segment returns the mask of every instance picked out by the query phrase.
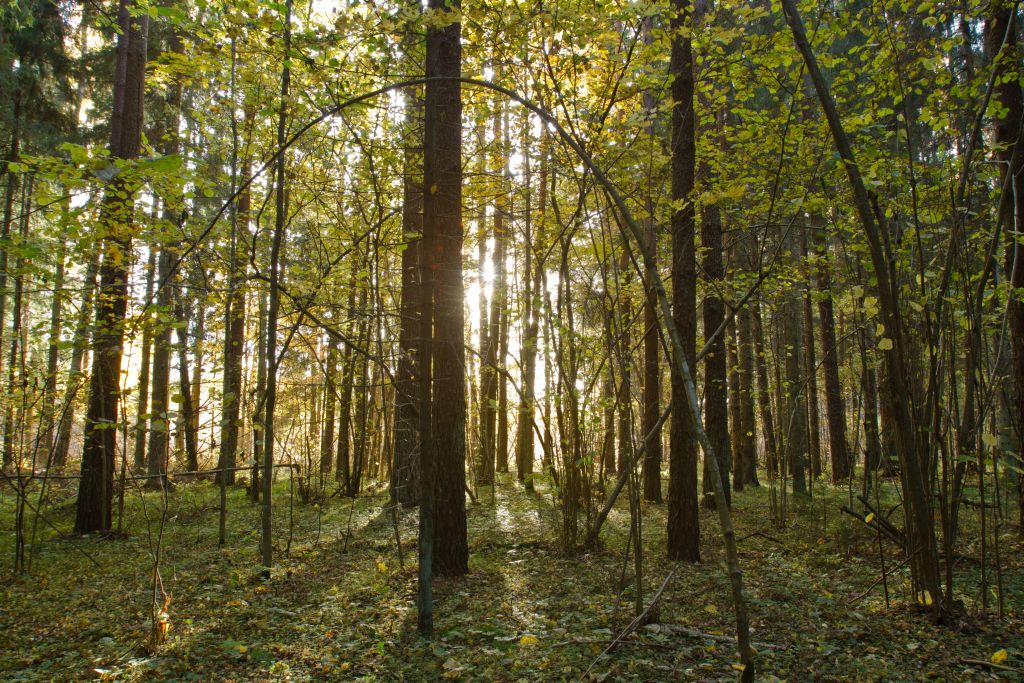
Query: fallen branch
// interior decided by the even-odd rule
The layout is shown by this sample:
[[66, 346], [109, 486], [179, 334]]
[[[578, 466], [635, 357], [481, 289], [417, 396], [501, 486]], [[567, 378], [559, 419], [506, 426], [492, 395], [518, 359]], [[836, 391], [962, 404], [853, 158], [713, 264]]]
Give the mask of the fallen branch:
[[[674, 634], [686, 635], [690, 637], [708, 639], [719, 642], [737, 643], [737, 638], [721, 634], [714, 634], [704, 632], [677, 624], [658, 624], [649, 626], [650, 630], [655, 630], [655, 626], [660, 630], [668, 631]], [[751, 643], [754, 647], [762, 649], [785, 650], [787, 646], [769, 643], [752, 641]]]
[[780, 545], [785, 545], [782, 541], [761, 531], [754, 531], [736, 540], [738, 544], [739, 543], [750, 538], [755, 537], [760, 537]]
[[611, 651], [621, 642], [628, 637], [642, 624], [643, 624], [652, 610], [658, 603], [668, 584], [678, 568], [677, 563], [668, 574], [646, 608], [625, 627], [593, 661], [581, 677], [580, 680], [585, 680], [600, 659]]
[[852, 509], [846, 506], [841, 506], [841, 511], [858, 519], [873, 528], [879, 530], [882, 534], [896, 545], [905, 551], [906, 546], [904, 536], [890, 524], [885, 524], [877, 523], [877, 520], [881, 519], [877, 513], [874, 513], [874, 517], [869, 522], [866, 514]]
[[1024, 673], [1024, 669], [1019, 668], [1006, 665], [998, 664], [988, 661], [964, 658], [960, 658], [959, 662], [970, 665], [986, 667], [991, 669], [1000, 670], [1017, 673]]

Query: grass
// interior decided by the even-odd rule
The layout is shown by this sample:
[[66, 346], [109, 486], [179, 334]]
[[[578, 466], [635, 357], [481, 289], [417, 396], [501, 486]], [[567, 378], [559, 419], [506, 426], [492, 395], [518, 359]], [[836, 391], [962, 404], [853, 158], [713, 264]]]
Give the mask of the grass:
[[[632, 560], [623, 563], [629, 520], [624, 500], [608, 521], [601, 550], [569, 558], [557, 546], [557, 520], [549, 489], [530, 494], [503, 478], [492, 503], [489, 488], [468, 508], [471, 575], [462, 579], [436, 581], [435, 638], [429, 641], [415, 635], [417, 511], [399, 513], [404, 564], [400, 561], [384, 490], [353, 500], [334, 498], [320, 506], [289, 504], [290, 488], [284, 476], [275, 486], [276, 565], [267, 577], [258, 562], [259, 512], [238, 487], [229, 491], [228, 543], [217, 545], [217, 489], [202, 481], [177, 487], [169, 494], [161, 573], [170, 600], [168, 639], [155, 654], [145, 648], [152, 595], [152, 548], [162, 507], [160, 494], [131, 491], [126, 499], [125, 540], [64, 539], [40, 523], [32, 549], [32, 573], [0, 581], [0, 679], [7, 681], [98, 680], [306, 681], [311, 680], [408, 681], [493, 681], [580, 680], [587, 670], [596, 681], [734, 680], [737, 659], [734, 644], [649, 626], [605, 656], [600, 653], [633, 616]], [[889, 576], [890, 608], [884, 606], [876, 538], [869, 527], [838, 511], [848, 491], [818, 483], [813, 501], [793, 501], [785, 530], [772, 525], [766, 488], [736, 494], [734, 510], [755, 641], [774, 646], [758, 651], [759, 680], [941, 680], [1022, 679], [1022, 675], [968, 663], [1007, 649], [1006, 667], [1019, 668], [1024, 662], [1024, 564], [1016, 529], [1005, 526], [1000, 541], [1007, 612], [1003, 621], [980, 609], [978, 543], [961, 541], [955, 575], [965, 614], [952, 627], [936, 627], [914, 609], [905, 567]], [[702, 508], [702, 564], [679, 565], [660, 602], [660, 621], [714, 636], [733, 633], [732, 610], [715, 514]], [[644, 507], [645, 599], [649, 599], [673, 567], [664, 557], [665, 505]], [[74, 511], [73, 488], [54, 491], [45, 513], [59, 529], [71, 529]], [[0, 498], [0, 562], [13, 558], [13, 496], [7, 487]], [[964, 509], [964, 539], [977, 538], [977, 510]], [[889, 571], [900, 564], [899, 553], [889, 544], [883, 549]]]

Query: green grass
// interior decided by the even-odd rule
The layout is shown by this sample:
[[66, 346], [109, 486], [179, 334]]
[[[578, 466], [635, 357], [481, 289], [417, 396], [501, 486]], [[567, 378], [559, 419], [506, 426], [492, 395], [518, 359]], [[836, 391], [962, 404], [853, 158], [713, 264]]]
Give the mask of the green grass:
[[[228, 544], [217, 544], [217, 489], [203, 482], [175, 487], [169, 497], [160, 575], [171, 598], [169, 640], [154, 654], [145, 649], [152, 592], [151, 544], [161, 515], [161, 495], [131, 491], [126, 500], [126, 540], [64, 539], [40, 523], [31, 552], [32, 575], [12, 577], [14, 496], [5, 488], [0, 505], [0, 655], [0, 680], [236, 680], [492, 681], [579, 680], [584, 671], [616, 681], [734, 680], [734, 645], [647, 627], [605, 657], [599, 654], [633, 616], [632, 559], [625, 570], [627, 588], [621, 588], [629, 513], [622, 503], [609, 519], [601, 551], [568, 558], [557, 547], [557, 519], [548, 489], [530, 495], [503, 479], [492, 507], [488, 488], [468, 510], [472, 573], [464, 579], [436, 581], [435, 638], [429, 642], [415, 635], [416, 510], [403, 511], [399, 520], [405, 566], [400, 564], [384, 491], [354, 501], [333, 497], [320, 508], [296, 503], [289, 512], [289, 485], [283, 477], [275, 487], [277, 562], [269, 577], [262, 576], [258, 548], [259, 511], [237, 487], [229, 491]], [[758, 653], [761, 680], [979, 680], [987, 677], [1020, 678], [1016, 673], [987, 671], [962, 659], [988, 660], [997, 649], [1008, 649], [1011, 668], [1024, 664], [1024, 569], [1016, 528], [1006, 527], [1001, 538], [1007, 620], [979, 611], [977, 542], [962, 542], [955, 574], [967, 615], [953, 627], [935, 627], [913, 609], [905, 568], [888, 579], [892, 607], [884, 605], [875, 536], [867, 526], [839, 512], [847, 490], [818, 484], [812, 501], [793, 501], [786, 529], [772, 526], [766, 488], [737, 493], [733, 504], [755, 641], [778, 646]], [[660, 620], [710, 634], [732, 634], [732, 610], [715, 514], [702, 508], [702, 564], [680, 566], [661, 599]], [[664, 559], [665, 506], [647, 505], [644, 514], [645, 597], [649, 599], [673, 566]], [[61, 530], [72, 527], [74, 488], [54, 492], [45, 513]], [[964, 510], [964, 539], [977, 538], [977, 510]], [[890, 570], [901, 562], [898, 552], [887, 544], [884, 557]]]

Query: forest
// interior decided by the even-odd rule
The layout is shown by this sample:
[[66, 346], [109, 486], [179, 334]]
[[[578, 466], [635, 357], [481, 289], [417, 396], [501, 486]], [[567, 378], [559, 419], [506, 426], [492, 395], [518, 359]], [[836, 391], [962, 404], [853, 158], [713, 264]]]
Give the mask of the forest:
[[1024, 681], [1024, 153], [1024, 48], [1014, 0], [21, 0], [0, 0], [0, 681]]

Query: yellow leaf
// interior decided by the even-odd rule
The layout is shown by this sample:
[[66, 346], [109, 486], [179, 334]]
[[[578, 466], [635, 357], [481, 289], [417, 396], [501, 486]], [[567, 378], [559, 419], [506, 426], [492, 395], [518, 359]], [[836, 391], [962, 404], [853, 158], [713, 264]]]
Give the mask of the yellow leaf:
[[998, 437], [994, 434], [990, 433], [986, 433], [982, 435], [982, 440], [985, 445], [991, 448], [997, 447], [998, 443]]
[[432, 184], [430, 188], [430, 193], [435, 195], [438, 191], [438, 187], [436, 184]]
[[880, 337], [884, 335], [885, 331], [885, 327], [884, 325], [880, 323], [876, 323], [876, 336]]
[[379, 572], [383, 573], [387, 572], [387, 565], [384, 561], [382, 557], [378, 556], [376, 560], [376, 566]]
[[717, 607], [712, 604], [708, 604], [710, 605], [706, 605], [704, 609], [707, 613], [712, 614], [717, 614], [718, 612]]
[[991, 658], [991, 662], [995, 664], [1003, 664], [1008, 658], [1008, 653], [1005, 648], [999, 650], [992, 654]]
[[339, 667], [339, 671], [343, 672], [347, 671], [351, 669], [351, 663], [349, 662], [343, 662]]
[[538, 645], [540, 641], [536, 636], [527, 634], [521, 637], [519, 641], [519, 645], [524, 647]]
[[869, 523], [874, 519], [875, 515], [873, 512], [872, 513], [868, 513], [865, 518], [865, 523]]
[[243, 654], [247, 652], [249, 648], [245, 645], [241, 644], [236, 644], [235, 649], [238, 653]]
[[933, 598], [928, 590], [924, 590], [918, 594], [918, 599], [919, 603], [925, 606], [931, 606], [933, 603]]
[[734, 663], [730, 666], [735, 670], [741, 672], [745, 671], [745, 664], [740, 664]]
[[882, 338], [878, 344], [878, 349], [885, 351], [892, 350], [894, 345], [893, 344], [893, 340], [890, 338]]

